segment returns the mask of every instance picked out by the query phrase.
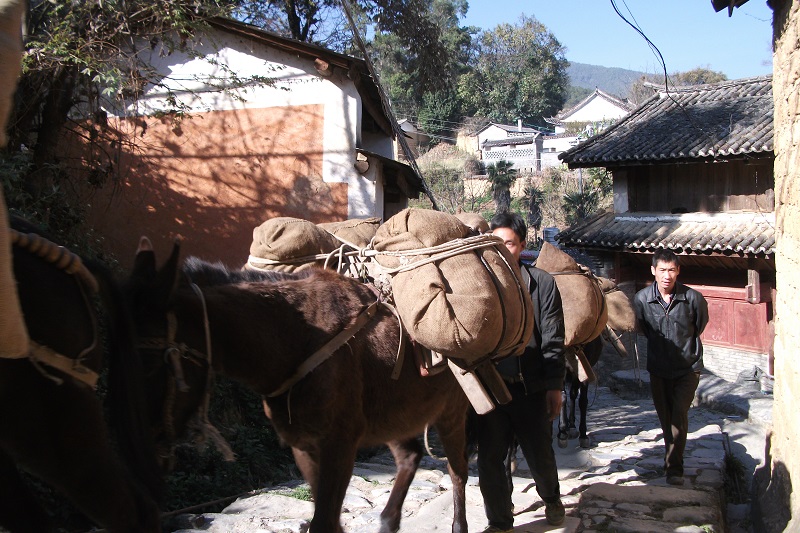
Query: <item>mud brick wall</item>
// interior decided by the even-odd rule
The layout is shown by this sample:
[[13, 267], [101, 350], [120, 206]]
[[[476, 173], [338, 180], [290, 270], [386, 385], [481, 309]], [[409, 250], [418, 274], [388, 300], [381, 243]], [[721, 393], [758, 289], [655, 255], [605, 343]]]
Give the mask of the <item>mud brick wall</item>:
[[[792, 517], [785, 531], [800, 531], [800, 455], [797, 451], [800, 434], [798, 407], [800, 403], [800, 269], [800, 0], [773, 0], [774, 14], [773, 27], [774, 31], [773, 84], [775, 107], [775, 167], [777, 238], [777, 252], [776, 256], [777, 278], [775, 364], [775, 402], [773, 408], [773, 433], [771, 445], [771, 460], [770, 484], [773, 498], [779, 492], [778, 499], [789, 503]], [[768, 508], [765, 515], [770, 516]]]

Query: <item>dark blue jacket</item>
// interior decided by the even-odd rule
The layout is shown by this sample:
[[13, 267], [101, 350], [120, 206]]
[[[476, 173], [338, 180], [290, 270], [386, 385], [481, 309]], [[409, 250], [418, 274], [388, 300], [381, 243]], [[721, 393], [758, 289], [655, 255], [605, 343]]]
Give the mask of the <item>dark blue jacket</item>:
[[637, 292], [634, 298], [634, 305], [638, 326], [647, 338], [647, 371], [656, 376], [669, 379], [678, 378], [692, 371], [700, 371], [703, 367], [703, 348], [700, 336], [708, 322], [708, 305], [701, 293], [680, 283], [676, 282], [674, 294], [666, 312], [656, 297], [653, 284]]

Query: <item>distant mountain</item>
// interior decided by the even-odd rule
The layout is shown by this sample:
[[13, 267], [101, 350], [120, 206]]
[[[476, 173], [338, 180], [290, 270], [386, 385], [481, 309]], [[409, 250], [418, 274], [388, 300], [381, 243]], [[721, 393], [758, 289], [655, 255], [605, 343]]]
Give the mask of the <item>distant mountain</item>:
[[607, 93], [625, 99], [628, 95], [632, 83], [647, 73], [614, 67], [607, 67], [578, 63], [570, 63], [567, 72], [571, 85], [591, 90], [598, 88]]

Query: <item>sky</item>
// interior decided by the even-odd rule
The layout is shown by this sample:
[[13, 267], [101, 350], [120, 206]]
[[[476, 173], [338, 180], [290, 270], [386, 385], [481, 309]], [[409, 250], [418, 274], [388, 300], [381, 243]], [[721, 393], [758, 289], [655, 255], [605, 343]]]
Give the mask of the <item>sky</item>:
[[[618, 9], [627, 19], [636, 24], [663, 55], [668, 73], [683, 72], [700, 67], [722, 72], [730, 79], [736, 79], [771, 74], [772, 11], [766, 4], [766, 0], [750, 0], [728, 17], [727, 9], [716, 13], [708, 0], [615, 0]], [[566, 49], [566, 59], [572, 62], [627, 69], [649, 73], [663, 73], [663, 67], [645, 40], [616, 14], [610, 0], [468, 0], [469, 6], [466, 18], [461, 20], [461, 25], [491, 29], [502, 23], [517, 24], [521, 14], [536, 16]]]

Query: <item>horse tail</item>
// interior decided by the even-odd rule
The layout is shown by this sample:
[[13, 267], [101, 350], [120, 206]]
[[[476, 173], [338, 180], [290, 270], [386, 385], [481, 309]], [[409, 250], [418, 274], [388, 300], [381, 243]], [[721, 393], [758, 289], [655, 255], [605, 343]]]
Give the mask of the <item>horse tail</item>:
[[121, 287], [106, 268], [98, 263], [87, 261], [87, 266], [98, 281], [104, 308], [108, 362], [108, 387], [106, 402], [110, 416], [110, 426], [116, 437], [120, 453], [131, 474], [156, 502], [161, 502], [163, 495], [163, 478], [157, 460], [146, 411], [143, 370], [140, 357], [136, 349], [133, 321]]

